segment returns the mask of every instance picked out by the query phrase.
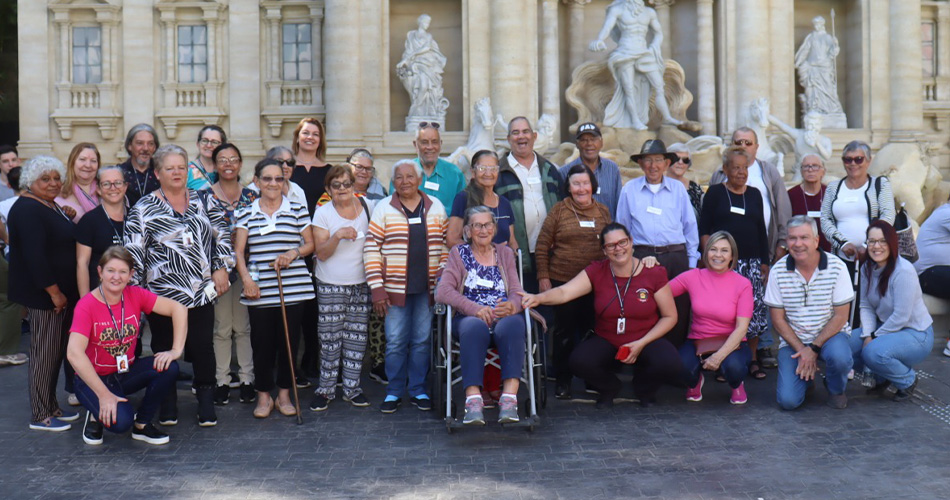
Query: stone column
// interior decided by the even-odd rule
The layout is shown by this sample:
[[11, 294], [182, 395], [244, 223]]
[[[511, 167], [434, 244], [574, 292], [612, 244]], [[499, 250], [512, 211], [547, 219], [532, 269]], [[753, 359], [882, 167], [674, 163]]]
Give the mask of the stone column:
[[[47, 82], [51, 82], [50, 68], [47, 50], [19, 50], [18, 63], [20, 77], [18, 81], [19, 107], [19, 153], [22, 158], [28, 158], [41, 154], [48, 154], [52, 151], [50, 115], [52, 111], [50, 104], [50, 94]], [[18, 42], [21, 47], [47, 47], [49, 42], [49, 24], [47, 16], [47, 3], [33, 0], [18, 0]]]
[[550, 114], [554, 116], [558, 125], [553, 136], [556, 143], [560, 143], [560, 120], [561, 116], [560, 103], [560, 76], [558, 60], [559, 54], [558, 5], [557, 0], [544, 0], [542, 6], [542, 24], [541, 29], [542, 41], [541, 58], [542, 56], [541, 109], [542, 114]]
[[891, 142], [907, 142], [914, 141], [917, 135], [921, 133], [923, 124], [922, 87], [921, 36], [920, 30], [921, 16], [921, 0], [891, 0], [889, 10], [890, 30], [891, 127], [892, 131]]
[[[737, 116], [742, 117], [745, 113], [749, 102], [760, 97], [771, 97], [771, 55], [769, 51], [769, 12], [763, 0], [735, 0], [736, 12], [736, 59], [740, 69], [734, 74], [736, 89]], [[740, 118], [739, 125], [746, 125]]]
[[[227, 13], [229, 29], [226, 47], [229, 52], [227, 72], [228, 76], [229, 123], [228, 130], [231, 141], [238, 145], [247, 157], [262, 157], [264, 148], [261, 138], [263, 134], [261, 127], [261, 80], [262, 76], [259, 64], [261, 60], [261, 10], [256, 2], [231, 2]], [[254, 168], [250, 162], [246, 162], [243, 170], [244, 178], [251, 178], [250, 169]], [[209, 47], [212, 41], [210, 35], [217, 20], [209, 19]], [[209, 80], [215, 81], [219, 79], [209, 68]]]
[[[381, 143], [384, 131], [389, 131], [389, 124], [380, 119], [382, 109], [389, 106], [388, 96], [384, 96], [384, 90], [389, 88], [382, 84], [389, 73], [389, 69], [384, 66], [384, 58], [380, 57], [381, 48], [385, 46], [382, 29], [360, 23], [354, 30], [359, 32], [359, 41], [361, 52], [357, 52], [358, 61], [373, 61], [363, 65], [360, 75], [359, 85], [361, 90], [359, 107], [353, 110], [353, 114], [362, 113], [362, 125], [360, 131], [362, 141], [376, 142]], [[362, 5], [359, 9], [362, 19], [371, 20], [384, 19], [381, 3], [377, 0], [361, 0]]]
[[657, 14], [663, 35], [661, 47], [662, 56], [666, 59], [671, 58], [671, 44], [672, 36], [670, 11], [670, 7], [676, 0], [653, 0], [655, 10]]
[[[796, 123], [795, 110], [795, 81], [794, 55], [795, 51], [794, 42], [794, 2], [786, 0], [771, 0], [770, 13], [771, 17], [770, 32], [770, 39], [764, 42], [770, 49], [771, 71], [768, 78], [771, 82], [772, 87], [770, 92], [772, 114], [786, 122], [792, 124]], [[839, 23], [839, 28], [844, 28], [843, 23]], [[828, 24], [830, 32], [830, 18]]]
[[716, 135], [717, 131], [716, 111], [715, 48], [713, 17], [713, 0], [697, 0], [697, 38], [698, 42], [697, 65], [698, 109], [698, 118], [703, 127], [702, 134]]
[[[492, 46], [491, 35], [491, 18], [490, 11], [486, 6], [484, 0], [470, 0], [466, 3], [467, 9], [464, 21], [468, 38], [463, 50], [467, 53], [468, 69], [468, 101], [465, 116], [469, 118], [465, 123], [469, 124], [473, 106], [476, 101], [485, 97], [491, 97], [491, 79], [492, 71], [490, 50], [485, 50]], [[497, 103], [492, 102], [493, 110], [497, 109]]]
[[[871, 141], [876, 144], [885, 142], [889, 136], [888, 132], [891, 127], [891, 92], [890, 88], [891, 80], [889, 76], [890, 66], [889, 37], [883, 36], [868, 36], [868, 45], [867, 52], [874, 56], [867, 57], [868, 71], [869, 76], [867, 85], [868, 95], [864, 102], [866, 110], [862, 125], [871, 129]], [[862, 9], [869, 11], [867, 32], [872, 33], [888, 33], [890, 23], [888, 2], [868, 0], [863, 0]]]
[[360, 60], [361, 33], [360, 10], [352, 8], [352, 0], [326, 0], [326, 21], [324, 53], [326, 116], [327, 136], [340, 146], [349, 146], [359, 143], [362, 126], [360, 65], [353, 62]]
[[589, 41], [585, 39], [584, 27], [585, 19], [584, 6], [590, 3], [592, 0], [561, 0], [568, 5], [569, 15], [569, 24], [568, 28], [569, 42], [569, 71], [572, 73], [578, 66], [584, 62]]
[[323, 48], [323, 21], [324, 15], [322, 7], [314, 5], [310, 7], [311, 25], [311, 41], [313, 66], [312, 73], [312, 79], [314, 83], [313, 100], [313, 104], [319, 111], [325, 111], [324, 107], [323, 92], [323, 66], [322, 62]]
[[525, 115], [534, 123], [538, 116], [538, 70], [537, 33], [530, 28], [537, 25], [537, 16], [536, 3], [531, 0], [490, 0], [491, 15], [491, 99], [494, 112], [501, 113], [507, 121], [518, 115]]

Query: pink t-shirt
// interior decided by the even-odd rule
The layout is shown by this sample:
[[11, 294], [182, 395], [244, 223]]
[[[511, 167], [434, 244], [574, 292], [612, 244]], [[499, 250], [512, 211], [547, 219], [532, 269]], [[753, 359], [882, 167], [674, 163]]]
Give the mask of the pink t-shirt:
[[691, 328], [687, 338], [698, 339], [727, 336], [735, 330], [737, 317], [751, 318], [753, 313], [753, 295], [751, 283], [748, 279], [733, 271], [729, 271], [721, 274], [707, 269], [692, 269], [679, 275], [669, 282], [674, 297], [689, 292], [691, 307]]
[[[142, 288], [128, 285], [123, 292], [124, 304], [124, 319], [122, 315], [122, 303], [112, 305], [110, 314], [105, 304], [97, 299], [91, 292], [77, 302], [70, 331], [89, 337], [89, 343], [85, 351], [99, 376], [109, 375], [117, 372], [116, 356], [127, 355], [130, 367], [134, 360], [139, 331], [141, 313], [151, 313], [158, 296]], [[117, 333], [113, 320], [113, 316], [121, 331]]]

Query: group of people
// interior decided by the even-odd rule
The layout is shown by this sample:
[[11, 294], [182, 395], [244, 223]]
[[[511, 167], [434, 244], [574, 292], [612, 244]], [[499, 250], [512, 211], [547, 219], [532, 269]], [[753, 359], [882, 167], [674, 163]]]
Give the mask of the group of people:
[[[5, 338], [24, 310], [31, 330], [29, 387], [32, 429], [64, 431], [80, 416], [56, 402], [57, 375], [64, 366], [69, 402], [87, 408], [82, 437], [89, 444], [102, 443], [103, 428], [154, 444], [169, 442], [163, 427], [178, 424], [178, 358], [191, 362], [199, 427], [217, 424], [215, 407], [229, 403], [232, 384], [257, 418], [297, 413], [289, 391], [319, 378], [308, 409], [323, 412], [337, 396], [359, 408], [371, 405], [360, 386], [364, 359], [370, 359], [369, 377], [387, 384], [380, 411], [397, 412], [404, 396], [421, 411], [432, 410], [427, 388], [434, 301], [451, 305], [461, 364], [466, 424], [485, 425], [485, 410], [497, 406], [499, 423], [518, 422], [518, 388], [525, 356], [525, 309], [536, 308], [553, 319], [552, 345], [556, 398], [571, 399], [576, 377], [598, 396], [597, 408], [611, 407], [622, 387], [617, 371], [632, 364], [635, 398], [649, 407], [663, 384], [684, 388], [687, 401], [701, 401], [707, 374], [729, 385], [731, 404], [746, 403], [745, 378], [762, 379], [777, 365], [777, 401], [785, 410], [800, 406], [823, 359], [830, 406], [844, 409], [849, 371], [862, 369], [880, 394], [893, 384], [897, 401], [911, 397], [918, 379], [912, 367], [929, 354], [934, 332], [921, 293], [947, 296], [940, 282], [950, 268], [950, 205], [940, 207], [921, 229], [919, 262], [912, 264], [899, 255], [894, 202], [887, 179], [869, 176], [870, 148], [858, 140], [844, 147], [845, 178], [825, 187], [820, 157], [802, 158], [803, 183], [787, 191], [777, 167], [757, 159], [757, 137], [752, 129], [737, 129], [707, 192], [686, 177], [691, 161], [687, 147], [649, 139], [632, 159], [645, 174], [624, 184], [617, 164], [599, 155], [604, 141], [596, 123], [577, 128], [578, 158], [560, 168], [533, 150], [537, 134], [524, 116], [508, 122], [509, 153], [478, 151], [471, 159], [471, 179], [441, 157], [440, 124], [422, 121], [415, 132], [416, 157], [394, 163], [388, 192], [376, 177], [372, 152], [357, 148], [338, 166], [327, 163], [324, 124], [306, 117], [295, 128], [291, 147], [274, 146], [254, 167], [252, 179], [241, 179], [243, 156], [219, 126], [201, 128], [194, 160], [177, 144], [160, 145], [157, 132], [146, 123], [131, 127], [125, 140], [126, 163], [104, 167], [95, 144], [76, 144], [65, 165], [51, 156], [36, 156], [16, 171], [1, 148], [0, 209], [7, 252], [0, 268], [8, 295], [0, 297], [0, 314]], [[25, 363], [13, 340], [0, 339], [0, 364]], [[486, 350], [496, 347], [501, 369], [485, 368]], [[146, 394], [134, 412], [126, 396], [143, 388]], [[142, 357], [143, 326], [148, 326], [152, 356]], [[773, 329], [781, 337], [776, 357], [771, 351]], [[237, 375], [231, 375], [232, 352], [236, 352]]]

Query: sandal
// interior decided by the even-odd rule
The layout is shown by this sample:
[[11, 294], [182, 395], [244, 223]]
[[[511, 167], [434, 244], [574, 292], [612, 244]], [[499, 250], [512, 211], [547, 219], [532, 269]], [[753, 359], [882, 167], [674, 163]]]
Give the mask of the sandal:
[[760, 380], [765, 379], [767, 375], [765, 371], [762, 370], [758, 362], [754, 361], [749, 365], [749, 375], [755, 379]]

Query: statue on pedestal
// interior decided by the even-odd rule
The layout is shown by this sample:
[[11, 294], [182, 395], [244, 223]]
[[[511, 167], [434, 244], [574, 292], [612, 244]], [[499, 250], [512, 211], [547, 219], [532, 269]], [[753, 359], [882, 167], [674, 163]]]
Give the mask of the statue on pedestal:
[[[805, 91], [800, 97], [804, 114], [815, 112], [821, 116], [823, 126], [830, 128], [847, 128], [847, 120], [839, 99], [837, 91], [836, 58], [840, 50], [837, 38], [825, 31], [825, 20], [821, 15], [813, 19], [814, 31], [807, 36], [795, 55], [794, 63], [799, 75], [799, 80]], [[834, 22], [834, 13], [832, 9], [832, 22]]]
[[[604, 24], [596, 40], [590, 43], [589, 50], [596, 52], [606, 50], [605, 40], [609, 36], [619, 45], [608, 56], [608, 66], [616, 82], [614, 96], [607, 106], [603, 122], [604, 126], [640, 130], [646, 130], [649, 119], [651, 86], [655, 93], [655, 105], [662, 117], [663, 123], [677, 125], [683, 123], [671, 116], [665, 97], [663, 76], [665, 65], [661, 52], [663, 33], [655, 10], [644, 5], [644, 0], [616, 0], [608, 6]], [[647, 35], [652, 30], [653, 34], [651, 42], [647, 44]]]
[[449, 100], [443, 96], [442, 74], [447, 61], [445, 56], [441, 53], [437, 43], [427, 31], [431, 22], [431, 17], [425, 13], [418, 17], [418, 29], [408, 33], [402, 60], [396, 65], [396, 72], [411, 97], [411, 105], [406, 121], [406, 131], [414, 131], [422, 121], [435, 122], [444, 125], [446, 111], [449, 106]]

